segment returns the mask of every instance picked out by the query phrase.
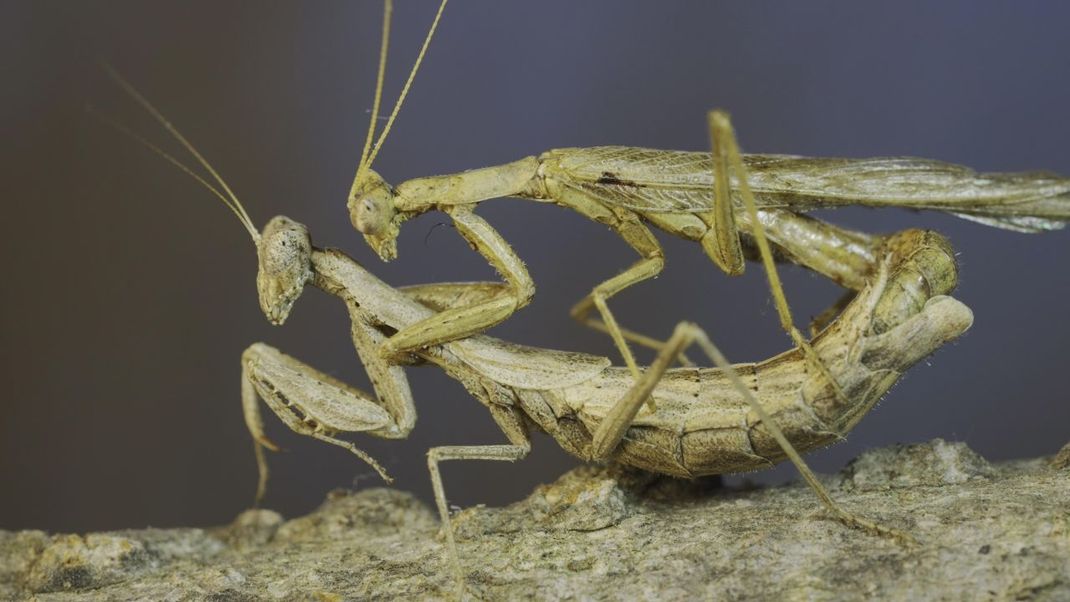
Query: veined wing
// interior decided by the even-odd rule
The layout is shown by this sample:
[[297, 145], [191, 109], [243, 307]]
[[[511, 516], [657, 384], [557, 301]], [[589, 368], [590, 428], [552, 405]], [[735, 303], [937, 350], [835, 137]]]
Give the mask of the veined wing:
[[[965, 167], [938, 161], [907, 157], [889, 157], [864, 159], [816, 158], [785, 155], [743, 155], [749, 181], [759, 207], [777, 207], [801, 211], [838, 205], [889, 206], [947, 211], [994, 226], [1029, 231], [1060, 228], [1070, 217], [1070, 179], [1043, 172], [1011, 173], [979, 173]], [[711, 209], [713, 182], [711, 153], [657, 150], [627, 147], [596, 147], [550, 151], [547, 155], [555, 161], [562, 184], [578, 188], [607, 203], [640, 212], [702, 212]]]
[[511, 343], [484, 335], [480, 335], [448, 343], [449, 349], [463, 362], [484, 376], [507, 386], [528, 389], [554, 389], [570, 387], [593, 378], [611, 365], [611, 361], [605, 357], [581, 353], [543, 349]]
[[543, 156], [544, 161], [552, 162], [554, 178], [562, 184], [580, 189], [606, 203], [641, 212], [706, 212], [712, 207], [712, 159], [709, 153], [657, 150], [631, 147], [605, 146], [601, 147], [551, 150]]

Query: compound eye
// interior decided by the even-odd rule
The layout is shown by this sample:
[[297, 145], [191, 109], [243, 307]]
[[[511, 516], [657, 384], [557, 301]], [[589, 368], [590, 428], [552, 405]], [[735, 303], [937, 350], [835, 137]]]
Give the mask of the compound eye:
[[379, 213], [375, 202], [366, 197], [357, 205], [356, 216], [356, 228], [366, 234], [373, 234], [377, 229], [378, 223], [377, 214]]
[[363, 199], [361, 206], [361, 212], [365, 219], [372, 222], [379, 213], [379, 208], [373, 199], [369, 197]]
[[378, 202], [373, 197], [366, 197], [358, 203], [357, 222], [357, 226], [360, 231], [365, 234], [375, 234], [382, 230], [384, 223], [384, 213]]

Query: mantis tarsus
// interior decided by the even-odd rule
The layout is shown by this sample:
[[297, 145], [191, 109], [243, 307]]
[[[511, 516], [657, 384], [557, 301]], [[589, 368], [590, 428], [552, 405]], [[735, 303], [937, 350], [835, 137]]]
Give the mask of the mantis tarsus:
[[[842, 388], [841, 396], [824, 375], [809, 370], [805, 352], [798, 347], [757, 364], [729, 365], [700, 327], [682, 321], [637, 382], [628, 368], [613, 367], [605, 357], [520, 346], [478, 334], [421, 348], [408, 358], [443, 368], [488, 408], [509, 444], [436, 447], [428, 453], [429, 469], [455, 575], [464, 583], [438, 466], [444, 460], [475, 459], [516, 461], [530, 451], [529, 429], [538, 428], [550, 434], [569, 452], [585, 460], [612, 460], [665, 474], [689, 477], [765, 467], [789, 457], [834, 516], [847, 524], [905, 540], [910, 536], [857, 517], [838, 506], [808, 469], [798, 453], [834, 442], [855, 425], [908, 367], [966, 330], [973, 320], [968, 308], [946, 295], [956, 284], [957, 270], [951, 248], [939, 234], [911, 229], [885, 239], [873, 248], [877, 268], [844, 311], [814, 338], [812, 349]], [[259, 262], [257, 285], [262, 311], [272, 324], [283, 324], [307, 283], [343, 300], [350, 314], [352, 340], [374, 386], [374, 397], [264, 344], [253, 344], [242, 356], [242, 402], [247, 427], [253, 436], [260, 475], [258, 495], [263, 493], [269, 475], [263, 450], [277, 447], [265, 436], [258, 397], [293, 431], [347, 448], [386, 476], [382, 467], [355, 445], [336, 436], [342, 432], [362, 432], [384, 438], [405, 438], [415, 425], [416, 411], [402, 367], [389, 361], [381, 351], [390, 334], [486, 295], [495, 283], [434, 284], [398, 289], [388, 286], [341, 252], [314, 248], [305, 226], [278, 216], [259, 233], [239, 201], [211, 166], [143, 97], [113, 71], [112, 76], [197, 158], [219, 184], [217, 188], [150, 142], [137, 138], [204, 185], [237, 215], [256, 245]], [[691, 344], [698, 344], [718, 368], [669, 368], [674, 358]], [[658, 402], [656, 411], [640, 414], [640, 407], [648, 397]]]
[[[458, 232], [503, 276], [505, 282], [487, 290], [487, 295], [403, 329], [383, 344], [383, 353], [392, 356], [481, 331], [500, 322], [530, 302], [536, 288], [523, 263], [504, 238], [473, 211], [479, 203], [507, 196], [562, 205], [611, 228], [641, 256], [629, 269], [597, 285], [570, 310], [579, 322], [609, 333], [629, 368], [638, 376], [638, 368], [627, 341], [661, 349], [661, 342], [620, 327], [606, 301], [630, 286], [656, 276], [664, 267], [664, 255], [649, 226], [699, 243], [712, 261], [728, 275], [743, 273], [745, 255], [761, 257], [781, 325], [819, 370], [825, 371], [795, 324], [774, 264], [774, 254], [822, 274], [856, 292], [873, 273], [881, 237], [843, 230], [800, 214], [808, 210], [847, 205], [941, 210], [992, 226], [1026, 232], [1059, 229], [1070, 219], [1070, 179], [1044, 173], [981, 174], [957, 165], [909, 157], [850, 159], [741, 154], [727, 114], [715, 110], [707, 116], [713, 154], [611, 146], [553, 150], [506, 164], [447, 175], [412, 179], [392, 187], [370, 168], [395, 119], [445, 6], [443, 1], [409, 79], [375, 145], [371, 145], [381, 93], [390, 10], [388, 1], [372, 121], [347, 204], [352, 222], [384, 261], [397, 257], [396, 238], [403, 221], [436, 209], [451, 215]], [[603, 321], [589, 317], [596, 308]]]

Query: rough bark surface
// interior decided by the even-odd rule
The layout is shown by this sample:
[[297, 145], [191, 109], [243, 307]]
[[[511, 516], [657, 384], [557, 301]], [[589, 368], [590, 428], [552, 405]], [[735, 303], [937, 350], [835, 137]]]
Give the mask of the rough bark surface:
[[[811, 491], [797, 485], [764, 489], [720, 489], [711, 482], [686, 482], [604, 467], [581, 467], [538, 489], [528, 499], [503, 509], [471, 508], [455, 516], [469, 597], [488, 599], [635, 599], [658, 600], [731, 599], [1054, 600], [1070, 600], [1070, 468], [1063, 457], [992, 465], [960, 443], [934, 442], [869, 451], [825, 481], [849, 510], [913, 534], [921, 543], [912, 549], [846, 527], [825, 517]], [[356, 493], [336, 492], [313, 514], [287, 521], [269, 510], [249, 510], [225, 528], [138, 530], [80, 535], [49, 535], [41, 531], [0, 532], [0, 598], [45, 600], [367, 600], [448, 598], [454, 592], [435, 515], [406, 492], [372, 489]]]

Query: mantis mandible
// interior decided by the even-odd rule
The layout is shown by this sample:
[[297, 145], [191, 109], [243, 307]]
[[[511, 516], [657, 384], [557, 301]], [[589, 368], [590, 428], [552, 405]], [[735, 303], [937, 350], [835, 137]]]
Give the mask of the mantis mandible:
[[[950, 246], [939, 234], [911, 229], [884, 239], [873, 249], [878, 267], [856, 296], [813, 340], [812, 348], [847, 396], [840, 396], [824, 375], [809, 370], [805, 351], [798, 347], [759, 363], [730, 365], [703, 330], [690, 322], [681, 322], [637, 382], [627, 367], [613, 367], [606, 357], [521, 346], [478, 334], [419, 348], [408, 359], [441, 368], [486, 406], [509, 443], [431, 448], [428, 459], [436, 503], [443, 523], [452, 569], [462, 589], [464, 576], [453, 535], [438, 463], [449, 460], [520, 460], [531, 450], [530, 428], [546, 431], [566, 450], [584, 460], [611, 460], [664, 474], [687, 477], [764, 468], [789, 457], [834, 517], [849, 525], [905, 541], [910, 536], [858, 517], [839, 506], [807, 467], [799, 454], [837, 441], [860, 420], [907, 368], [966, 330], [973, 321], [969, 308], [945, 294], [955, 288], [957, 269]], [[257, 497], [264, 495], [269, 472], [264, 451], [279, 449], [265, 434], [260, 399], [293, 431], [348, 449], [390, 480], [382, 466], [339, 433], [360, 432], [387, 439], [405, 438], [415, 426], [416, 412], [403, 367], [388, 360], [381, 351], [390, 334], [486, 295], [496, 283], [432, 284], [398, 289], [387, 285], [340, 251], [315, 248], [305, 226], [284, 217], [276, 217], [259, 233], [241, 203], [203, 156], [144, 98], [112, 70], [111, 76], [182, 144], [212, 176], [218, 188], [155, 145], [117, 124], [112, 124], [143, 143], [207, 188], [237, 216], [255, 244], [258, 259], [257, 288], [261, 309], [271, 324], [283, 325], [307, 284], [343, 300], [349, 312], [352, 341], [376, 391], [372, 396], [260, 342], [249, 347], [242, 355], [242, 406], [246, 424], [253, 437], [259, 473]], [[675, 357], [696, 343], [717, 368], [669, 368]], [[657, 399], [657, 410], [643, 414], [639, 411], [646, 399]]]
[[[613, 229], [641, 258], [621, 273], [601, 283], [570, 309], [573, 319], [609, 334], [634, 377], [640, 373], [628, 341], [661, 350], [662, 342], [621, 327], [608, 307], [607, 300], [629, 287], [660, 274], [665, 256], [650, 227], [699, 243], [707, 256], [727, 275], [742, 274], [746, 257], [760, 256], [781, 325], [818, 371], [830, 376], [795, 325], [773, 258], [791, 261], [822, 274], [850, 290], [858, 291], [875, 270], [880, 237], [839, 229], [800, 213], [814, 209], [847, 205], [940, 210], [992, 226], [1025, 232], [1059, 229], [1070, 219], [1070, 179], [1040, 172], [982, 174], [958, 165], [910, 157], [851, 159], [741, 154], [728, 114], [717, 110], [707, 114], [712, 153], [675, 151], [615, 146], [556, 149], [505, 164], [447, 175], [416, 178], [392, 187], [371, 168], [406, 96], [446, 5], [443, 1], [403, 89], [376, 143], [372, 146], [385, 69], [390, 10], [389, 0], [384, 13], [383, 38], [372, 118], [347, 204], [351, 222], [384, 261], [397, 257], [396, 239], [403, 221], [435, 209], [450, 215], [459, 234], [505, 279], [483, 296], [403, 329], [386, 340], [381, 350], [389, 357], [478, 332], [499, 323], [530, 302], [536, 287], [524, 264], [501, 234], [473, 211], [483, 201], [512, 196], [566, 207]], [[601, 321], [590, 316], [597, 308]], [[811, 330], [821, 328], [822, 316]]]

